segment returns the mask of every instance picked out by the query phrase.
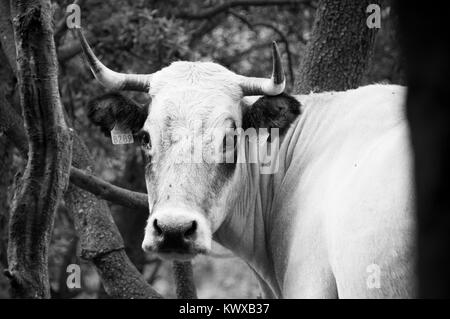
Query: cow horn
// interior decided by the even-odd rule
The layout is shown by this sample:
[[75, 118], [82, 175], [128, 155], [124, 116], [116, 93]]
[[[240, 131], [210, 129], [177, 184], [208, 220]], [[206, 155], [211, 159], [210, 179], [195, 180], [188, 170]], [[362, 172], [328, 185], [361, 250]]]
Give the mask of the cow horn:
[[112, 90], [131, 90], [149, 92], [150, 86], [151, 75], [145, 74], [129, 74], [119, 73], [112, 70], [103, 65], [95, 55], [92, 50], [82, 32], [81, 28], [77, 28], [76, 31], [81, 44], [82, 50], [91, 70], [98, 81], [105, 87]]
[[272, 44], [273, 69], [271, 79], [264, 78], [246, 77], [242, 76], [240, 85], [242, 89], [244, 96], [253, 95], [271, 95], [271, 96], [280, 94], [284, 91], [286, 82], [285, 75], [283, 69], [280, 55], [278, 47], [275, 41]]

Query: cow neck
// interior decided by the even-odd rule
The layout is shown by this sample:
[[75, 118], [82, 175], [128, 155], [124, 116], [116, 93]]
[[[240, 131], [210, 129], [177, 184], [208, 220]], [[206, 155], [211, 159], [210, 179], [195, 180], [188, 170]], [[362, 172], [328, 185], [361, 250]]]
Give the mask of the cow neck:
[[[273, 202], [276, 195], [275, 188], [284, 179], [285, 173], [290, 164], [291, 156], [291, 145], [293, 132], [297, 126], [296, 121], [285, 135], [280, 140], [280, 145], [276, 158], [280, 161], [278, 171], [273, 174], [260, 174], [260, 163], [249, 163], [237, 164], [235, 177], [230, 190], [227, 202], [226, 218], [214, 235], [216, 241], [233, 252], [247, 262], [250, 266], [272, 291], [273, 296], [281, 296], [281, 288], [276, 276], [273, 264], [273, 253], [268, 244], [270, 238], [273, 215], [272, 208]], [[246, 147], [246, 153], [252, 150]]]

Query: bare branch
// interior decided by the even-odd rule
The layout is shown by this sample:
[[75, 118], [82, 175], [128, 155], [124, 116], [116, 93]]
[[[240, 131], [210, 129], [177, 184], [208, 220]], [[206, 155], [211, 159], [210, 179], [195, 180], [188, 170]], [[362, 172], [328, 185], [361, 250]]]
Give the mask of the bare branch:
[[101, 198], [126, 207], [140, 209], [148, 209], [148, 197], [146, 194], [132, 191], [113, 185], [91, 174], [82, 171], [72, 166], [71, 170], [70, 181], [74, 184], [83, 189], [88, 191]]
[[142, 276], [129, 259], [123, 249], [122, 249], [114, 253], [100, 256], [93, 260], [100, 273], [105, 290], [111, 298], [132, 299], [149, 299], [159, 299], [163, 297], [150, 287], [150, 285], [143, 280]]
[[181, 19], [192, 20], [209, 19], [223, 12], [227, 11], [232, 8], [238, 7], [253, 6], [278, 6], [293, 5], [297, 5], [307, 1], [301, 0], [232, 0], [204, 10], [196, 13], [184, 12], [179, 12], [174, 16]]

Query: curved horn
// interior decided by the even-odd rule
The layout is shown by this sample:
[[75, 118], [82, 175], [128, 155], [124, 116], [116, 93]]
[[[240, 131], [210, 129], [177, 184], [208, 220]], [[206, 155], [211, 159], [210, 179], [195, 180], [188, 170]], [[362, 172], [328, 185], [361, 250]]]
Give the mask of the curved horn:
[[281, 94], [284, 90], [286, 81], [283, 69], [280, 55], [278, 47], [275, 41], [272, 44], [272, 48], [273, 68], [272, 75], [270, 79], [264, 78], [246, 77], [242, 76], [240, 85], [243, 91], [244, 96], [253, 95], [276, 95]]
[[91, 70], [95, 77], [104, 87], [114, 90], [131, 90], [149, 92], [150, 86], [151, 75], [143, 74], [129, 74], [119, 73], [112, 70], [103, 65], [95, 55], [92, 50], [82, 32], [81, 28], [77, 28], [76, 31], [81, 44], [82, 50]]

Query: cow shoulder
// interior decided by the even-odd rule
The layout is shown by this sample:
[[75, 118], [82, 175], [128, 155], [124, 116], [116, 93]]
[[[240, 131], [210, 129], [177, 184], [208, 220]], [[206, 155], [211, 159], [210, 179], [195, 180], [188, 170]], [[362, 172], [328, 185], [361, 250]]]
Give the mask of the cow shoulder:
[[290, 95], [283, 93], [276, 96], [262, 96], [251, 105], [245, 108], [243, 116], [243, 121], [242, 125], [243, 129], [252, 128], [278, 128], [280, 135], [284, 134], [290, 126], [301, 113], [301, 105], [297, 99]]
[[102, 132], [108, 137], [116, 124], [123, 130], [129, 130], [134, 133], [139, 131], [143, 126], [148, 115], [148, 106], [144, 106], [118, 93], [114, 92], [97, 97], [88, 103], [88, 117], [92, 123], [100, 127]]

